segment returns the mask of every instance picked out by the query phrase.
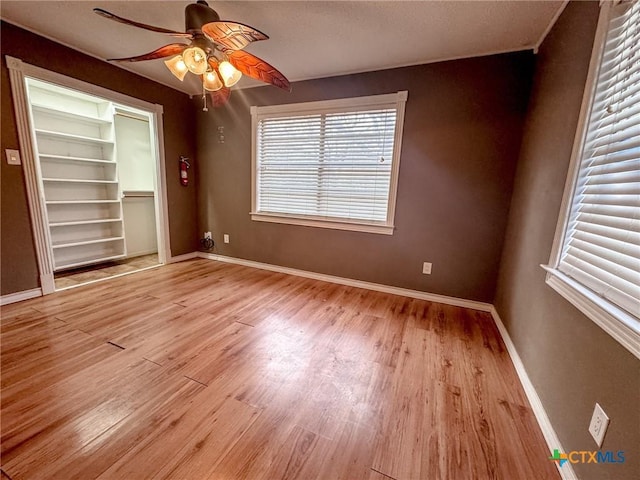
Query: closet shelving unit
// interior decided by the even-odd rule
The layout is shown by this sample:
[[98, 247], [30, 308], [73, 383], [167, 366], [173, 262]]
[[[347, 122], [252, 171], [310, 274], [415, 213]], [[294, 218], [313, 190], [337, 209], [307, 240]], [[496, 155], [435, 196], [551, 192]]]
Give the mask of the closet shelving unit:
[[108, 101], [36, 80], [30, 80], [28, 88], [39, 178], [45, 202], [52, 254], [54, 261], [54, 272], [126, 257], [122, 207], [115, 148], [114, 121], [114, 106]]

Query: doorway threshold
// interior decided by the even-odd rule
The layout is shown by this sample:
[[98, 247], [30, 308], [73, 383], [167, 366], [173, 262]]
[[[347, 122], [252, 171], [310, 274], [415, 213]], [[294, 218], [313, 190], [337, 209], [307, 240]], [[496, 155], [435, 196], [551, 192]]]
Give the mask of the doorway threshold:
[[87, 267], [61, 272], [55, 274], [55, 290], [58, 291], [66, 290], [80, 286], [94, 283], [158, 267], [162, 265], [160, 262], [157, 254], [150, 254], [117, 261], [112, 261]]

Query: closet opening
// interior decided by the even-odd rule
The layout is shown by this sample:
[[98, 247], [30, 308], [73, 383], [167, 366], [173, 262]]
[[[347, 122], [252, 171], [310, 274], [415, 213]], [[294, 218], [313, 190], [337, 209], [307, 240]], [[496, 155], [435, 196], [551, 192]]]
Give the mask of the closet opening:
[[11, 69], [14, 100], [18, 117], [22, 116], [20, 137], [24, 160], [24, 167], [43, 294], [161, 265], [166, 262], [168, 247], [168, 225], [161, 137], [161, 107], [21, 63], [19, 69]]

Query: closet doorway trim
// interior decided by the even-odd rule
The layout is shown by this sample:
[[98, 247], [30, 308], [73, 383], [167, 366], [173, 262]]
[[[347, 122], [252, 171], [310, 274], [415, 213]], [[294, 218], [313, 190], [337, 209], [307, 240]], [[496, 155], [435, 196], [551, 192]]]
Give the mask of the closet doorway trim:
[[50, 249], [51, 241], [46, 220], [45, 205], [40, 192], [36, 171], [35, 151], [31, 133], [29, 107], [25, 81], [26, 77], [37, 79], [103, 98], [108, 101], [148, 112], [155, 135], [155, 143], [157, 199], [161, 220], [157, 226], [158, 232], [158, 254], [160, 263], [165, 263], [170, 256], [170, 245], [166, 175], [162, 122], [163, 106], [148, 102], [26, 63], [19, 59], [6, 55], [6, 63], [9, 70], [13, 102], [15, 113], [24, 174], [41, 287], [44, 295], [53, 293], [55, 289], [52, 254]]

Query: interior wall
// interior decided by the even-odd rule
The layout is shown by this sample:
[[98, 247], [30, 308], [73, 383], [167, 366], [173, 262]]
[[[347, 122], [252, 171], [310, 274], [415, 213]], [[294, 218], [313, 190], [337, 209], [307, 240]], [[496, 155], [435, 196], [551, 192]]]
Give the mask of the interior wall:
[[33, 244], [22, 166], [7, 165], [4, 156], [4, 149], [20, 149], [13, 109], [9, 76], [4, 55], [10, 55], [31, 64], [153, 103], [162, 105], [164, 110], [163, 121], [171, 252], [173, 256], [195, 251], [198, 247], [196, 204], [196, 188], [193, 182], [187, 187], [182, 187], [179, 182], [178, 160], [181, 154], [195, 159], [195, 117], [192, 103], [187, 95], [73, 50], [2, 21], [0, 25], [2, 62], [1, 83], [2, 160], [0, 164], [1, 199], [0, 233], [1, 263], [0, 291], [2, 295], [37, 288], [39, 284], [35, 250]]
[[[527, 101], [534, 58], [530, 51], [298, 82], [294, 82], [292, 94], [267, 86], [233, 91], [229, 107], [198, 115], [198, 204], [200, 233], [212, 230], [219, 254], [300, 269], [480, 301], [491, 301], [493, 297]], [[408, 90], [400, 167], [394, 235], [385, 235], [251, 221], [250, 216], [251, 143], [250, 107], [389, 93]], [[422, 275], [423, 261], [433, 262], [432, 275]], [[219, 143], [217, 127], [224, 127], [224, 143]], [[225, 233], [230, 235], [230, 244], [221, 242]]]
[[640, 468], [638, 449], [640, 442], [640, 411], [637, 406], [640, 389], [640, 362], [599, 327], [545, 284], [545, 273], [539, 265], [548, 263], [579, 115], [599, 11], [598, 2], [570, 2], [540, 49], [515, 185], [495, 303], [565, 450], [590, 451], [599, 449], [587, 430], [595, 403], [599, 403], [612, 419], [601, 450], [626, 451], [624, 464], [574, 464], [576, 472], [582, 480], [634, 480]]

